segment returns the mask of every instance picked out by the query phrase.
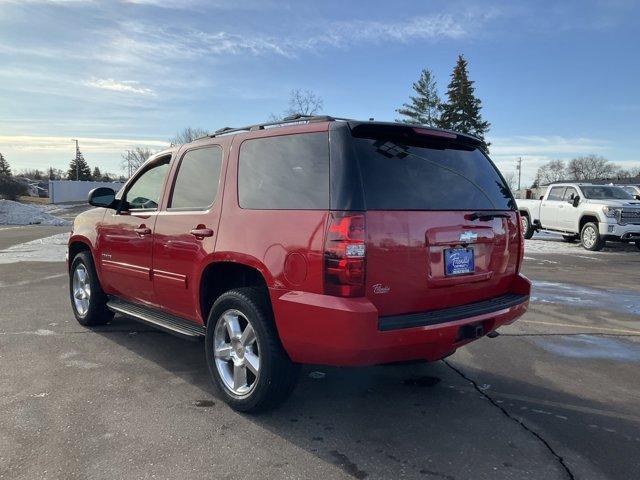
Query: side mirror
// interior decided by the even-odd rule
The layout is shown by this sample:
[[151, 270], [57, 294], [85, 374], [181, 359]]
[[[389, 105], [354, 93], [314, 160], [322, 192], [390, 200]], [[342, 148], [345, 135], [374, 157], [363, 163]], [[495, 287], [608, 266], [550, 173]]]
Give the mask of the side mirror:
[[544, 199], [544, 195], [541, 195], [539, 198], [539, 200], [543, 200]]
[[576, 195], [573, 199], [572, 203], [573, 207], [578, 207], [580, 200], [580, 196], [578, 196]]
[[634, 197], [636, 200], [640, 200], [640, 195], [634, 195]]
[[115, 208], [115, 192], [113, 189], [106, 187], [99, 187], [90, 191], [88, 197], [88, 203], [93, 206], [97, 207], [110, 208]]

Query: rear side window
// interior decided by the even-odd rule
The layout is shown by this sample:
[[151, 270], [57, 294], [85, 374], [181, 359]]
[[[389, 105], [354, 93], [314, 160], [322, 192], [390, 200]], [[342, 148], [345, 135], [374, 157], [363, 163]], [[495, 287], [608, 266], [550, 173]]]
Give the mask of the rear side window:
[[187, 151], [184, 155], [180, 163], [175, 182], [171, 201], [170, 208], [183, 209], [205, 209], [213, 204], [217, 194], [219, 183], [222, 161], [222, 149], [216, 146]]
[[248, 209], [289, 209], [300, 210], [329, 209], [329, 166], [328, 133], [324, 132], [261, 138], [248, 140], [242, 143], [239, 156], [238, 193], [240, 207]]
[[506, 210], [515, 208], [510, 191], [491, 163], [481, 151], [473, 148], [420, 140], [378, 137], [374, 138], [353, 138], [356, 157], [359, 163], [367, 209], [378, 210]]
[[565, 187], [553, 187], [550, 192], [548, 196], [547, 200], [556, 201], [560, 201], [562, 200]]

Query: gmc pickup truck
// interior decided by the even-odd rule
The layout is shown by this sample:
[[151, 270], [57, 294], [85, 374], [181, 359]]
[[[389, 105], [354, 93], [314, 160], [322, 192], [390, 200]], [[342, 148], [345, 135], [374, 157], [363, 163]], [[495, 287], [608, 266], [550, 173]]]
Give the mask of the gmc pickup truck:
[[566, 242], [572, 242], [580, 238], [583, 248], [593, 251], [601, 250], [607, 241], [634, 242], [640, 250], [640, 201], [635, 200], [633, 195], [618, 186], [578, 183], [552, 184], [540, 200], [516, 200], [521, 217], [522, 227], [526, 239], [531, 238], [535, 231], [544, 230], [560, 232]]

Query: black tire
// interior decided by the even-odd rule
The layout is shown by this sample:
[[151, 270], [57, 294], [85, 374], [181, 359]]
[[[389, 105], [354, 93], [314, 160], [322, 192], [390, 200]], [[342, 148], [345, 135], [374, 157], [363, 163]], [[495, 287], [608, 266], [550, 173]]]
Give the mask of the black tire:
[[591, 251], [597, 251], [601, 250], [605, 246], [605, 242], [599, 232], [598, 225], [593, 222], [587, 222], [583, 227], [581, 231], [581, 242], [584, 249]]
[[636, 241], [635, 243], [636, 247], [640, 250], [640, 241]]
[[535, 230], [531, 224], [529, 216], [526, 214], [521, 214], [521, 223], [524, 236], [525, 239], [530, 239], [534, 236]]
[[[212, 382], [227, 404], [235, 410], [243, 412], [258, 412], [273, 408], [286, 400], [295, 388], [299, 375], [299, 366], [291, 361], [281, 343], [275, 325], [267, 293], [264, 289], [253, 287], [235, 289], [222, 294], [216, 301], [211, 309], [207, 322], [206, 337], [206, 356]], [[218, 369], [214, 352], [215, 346], [215, 334], [217, 323], [223, 321], [222, 315], [231, 310], [239, 311], [253, 327], [259, 352], [259, 374], [253, 377], [253, 383], [250, 392], [241, 396], [236, 394], [227, 387]]]
[[567, 243], [574, 243], [578, 238], [578, 236], [576, 235], [562, 235], [563, 241]]
[[[110, 321], [115, 314], [106, 307], [107, 297], [104, 293], [100, 285], [91, 253], [87, 251], [79, 252], [73, 259], [69, 273], [69, 285], [71, 305], [75, 317], [80, 324], [86, 326], [104, 325]], [[87, 276], [90, 289], [90, 293], [88, 301], [88, 309], [84, 312], [80, 312], [76, 306], [74, 299], [74, 286], [73, 286], [75, 271], [83, 266]]]

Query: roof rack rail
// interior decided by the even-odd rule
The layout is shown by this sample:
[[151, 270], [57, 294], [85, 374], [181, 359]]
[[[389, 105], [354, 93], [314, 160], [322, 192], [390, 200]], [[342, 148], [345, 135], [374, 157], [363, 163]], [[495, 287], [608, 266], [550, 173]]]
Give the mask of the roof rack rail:
[[350, 119], [329, 116], [327, 115], [312, 115], [294, 114], [278, 120], [235, 128], [229, 127], [225, 127], [217, 130], [208, 136], [211, 137], [215, 137], [221, 135], [244, 131], [252, 131], [265, 129], [267, 127], [273, 127], [286, 124], [304, 122], [312, 123], [313, 122], [333, 121], [337, 120], [346, 121]]

